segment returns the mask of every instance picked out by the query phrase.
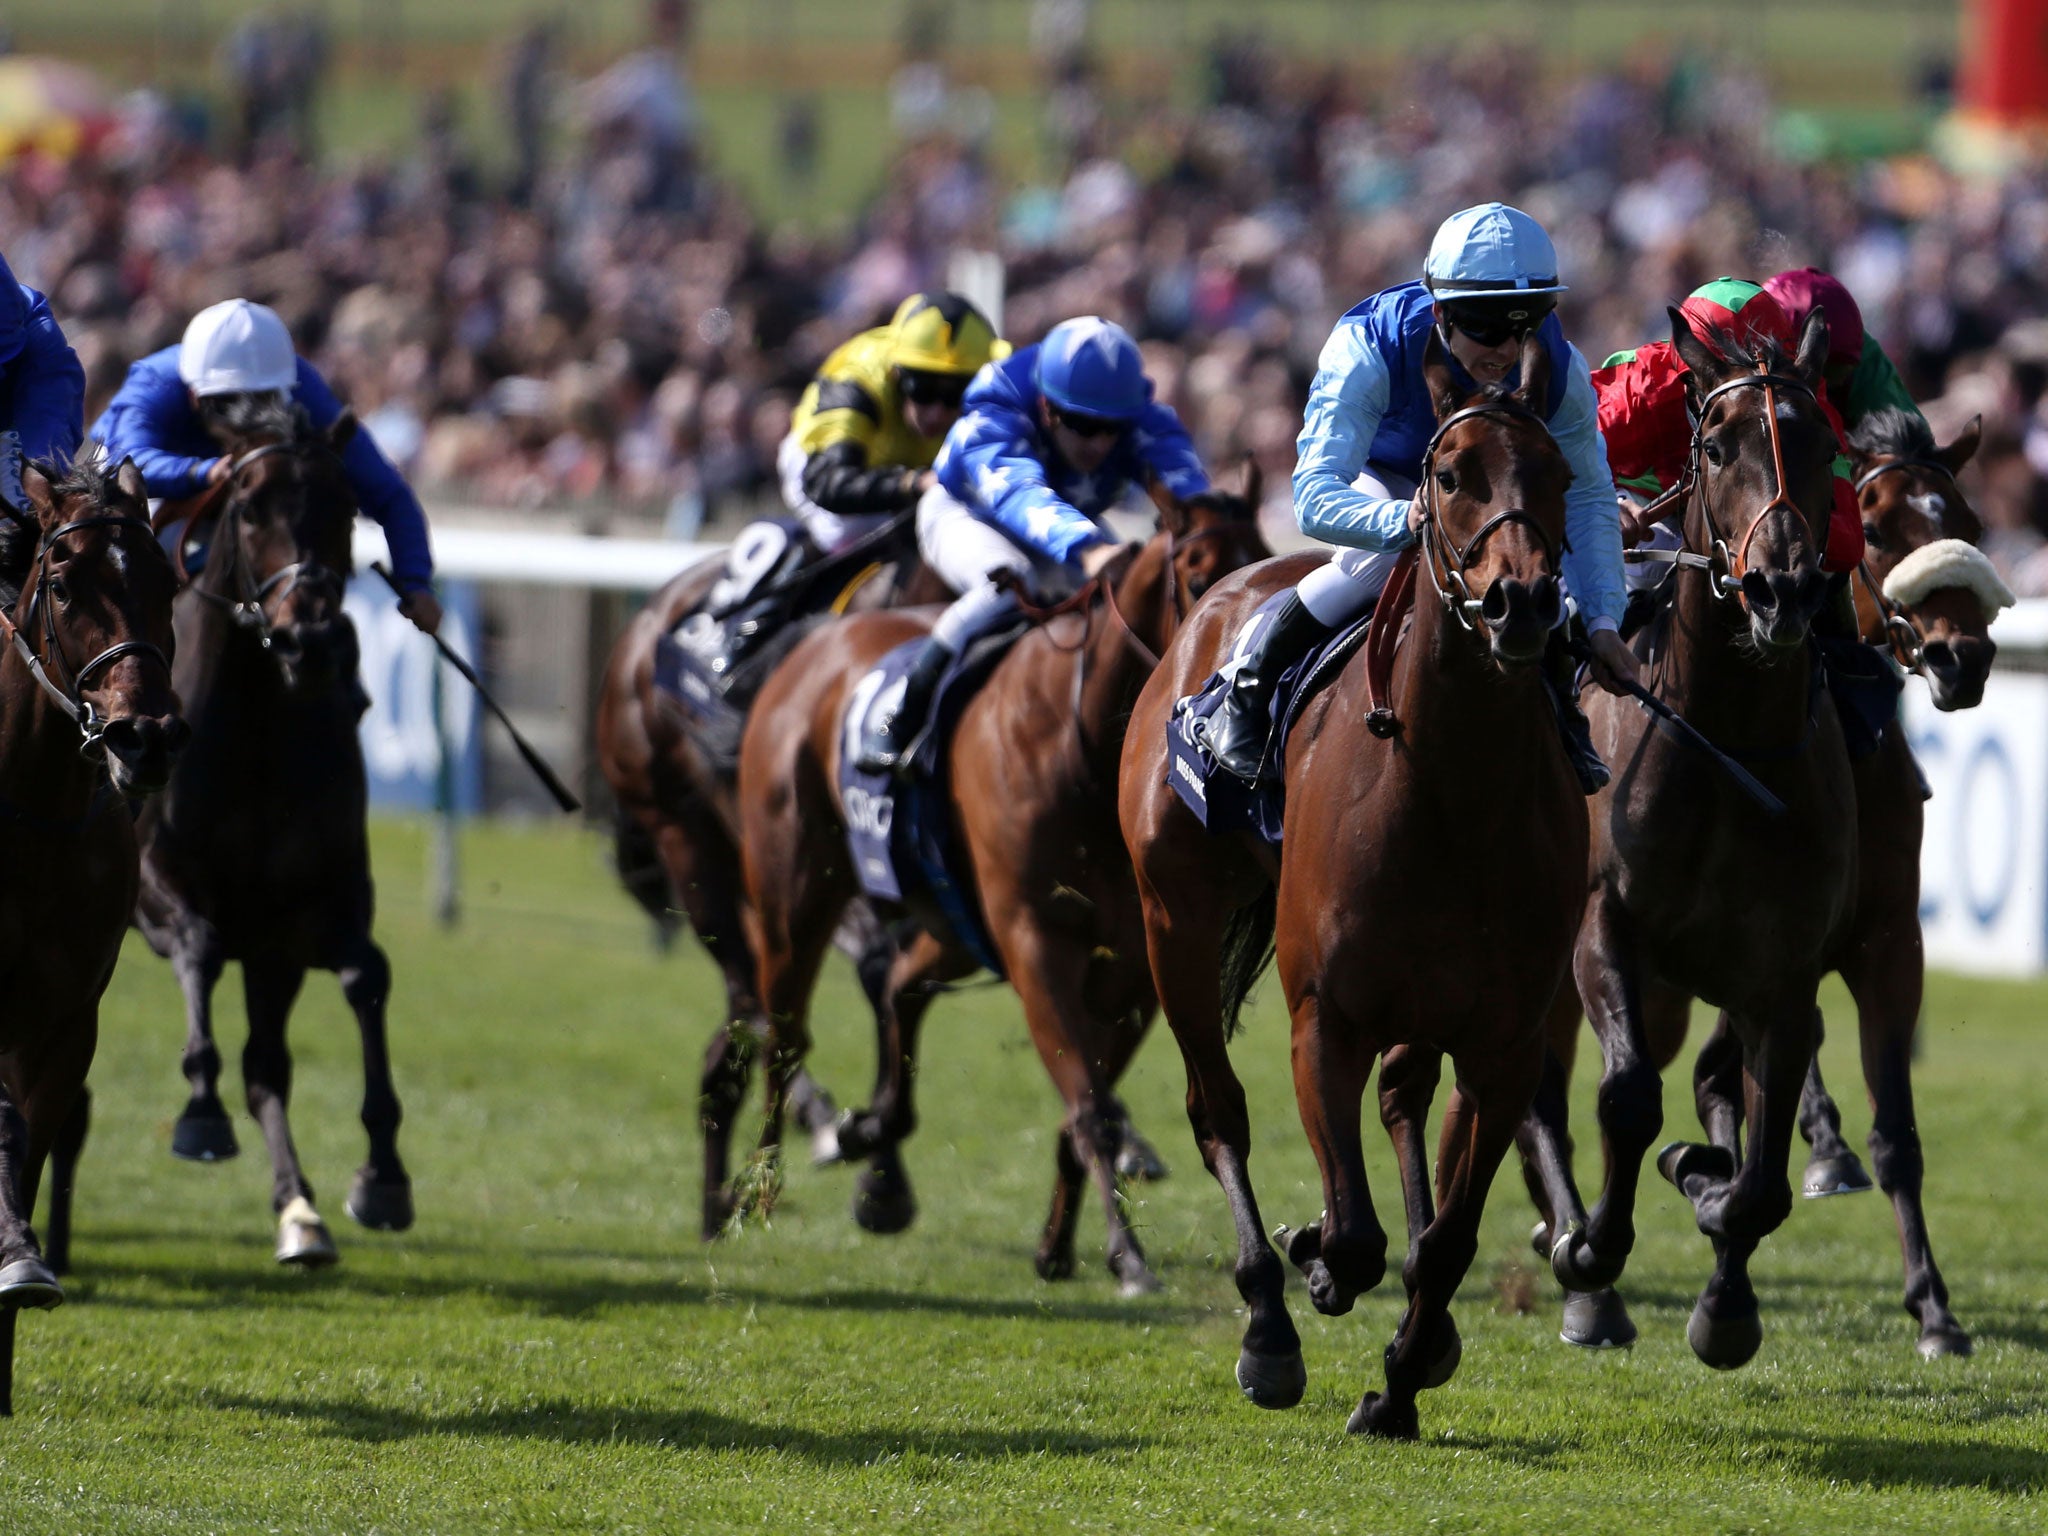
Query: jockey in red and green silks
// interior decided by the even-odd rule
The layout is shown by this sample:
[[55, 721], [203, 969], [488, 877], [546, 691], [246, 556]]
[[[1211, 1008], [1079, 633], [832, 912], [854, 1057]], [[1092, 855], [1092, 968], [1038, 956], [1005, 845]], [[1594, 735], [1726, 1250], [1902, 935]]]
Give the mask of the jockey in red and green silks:
[[1896, 407], [1918, 418], [1921, 413], [1893, 363], [1866, 329], [1856, 300], [1838, 279], [1813, 267], [1778, 272], [1762, 286], [1785, 310], [1797, 330], [1816, 307], [1825, 314], [1829, 327], [1829, 350], [1825, 371], [1828, 393], [1852, 433], [1873, 410]]
[[[1685, 365], [1668, 339], [1614, 354], [1591, 376], [1615, 485], [1647, 502], [1678, 485], [1683, 478], [1692, 440], [1692, 424], [1686, 410]], [[1718, 352], [1722, 335], [1746, 347], [1768, 337], [1789, 353], [1797, 346], [1799, 328], [1778, 300], [1756, 284], [1724, 276], [1696, 290], [1679, 308], [1701, 341]], [[1836, 459], [1833, 501], [1822, 564], [1830, 574], [1853, 570], [1865, 553], [1861, 517], [1845, 450]], [[1816, 394], [1839, 442], [1846, 444], [1847, 430], [1824, 385]], [[1629, 574], [1632, 588], [1659, 580], [1665, 568], [1636, 566]], [[1669, 532], [1648, 542], [1675, 545], [1675, 536]], [[1665, 521], [1675, 523], [1683, 508], [1672, 507]]]

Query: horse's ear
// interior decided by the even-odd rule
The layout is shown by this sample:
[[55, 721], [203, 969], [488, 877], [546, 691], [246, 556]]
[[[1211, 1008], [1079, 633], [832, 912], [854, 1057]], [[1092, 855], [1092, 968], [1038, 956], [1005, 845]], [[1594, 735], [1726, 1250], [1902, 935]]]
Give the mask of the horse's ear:
[[45, 517], [52, 511], [53, 489], [50, 481], [39, 467], [31, 461], [23, 465], [21, 479], [23, 490], [29, 505], [26, 509]]
[[1188, 515], [1186, 505], [1169, 490], [1158, 477], [1147, 475], [1146, 489], [1158, 512], [1159, 526], [1164, 530], [1177, 536], [1187, 531]]
[[1256, 520], [1263, 501], [1263, 471], [1255, 455], [1248, 453], [1243, 458], [1243, 475], [1241, 496], [1246, 506], [1247, 514]]
[[135, 501], [146, 504], [148, 497], [148, 488], [142, 472], [131, 457], [124, 457], [115, 474], [116, 485], [123, 494]]
[[1540, 328], [1530, 330], [1523, 339], [1519, 361], [1520, 383], [1514, 392], [1514, 398], [1533, 412], [1542, 415], [1548, 398], [1550, 385], [1549, 354], [1540, 337]]
[[1433, 325], [1426, 343], [1423, 361], [1423, 374], [1427, 390], [1438, 420], [1443, 420], [1456, 412], [1464, 402], [1464, 394], [1455, 380], [1448, 351], [1444, 344], [1441, 328]]
[[355, 436], [359, 423], [352, 407], [344, 406], [326, 432], [327, 439], [332, 451], [338, 455], [344, 451]]
[[1931, 456], [1953, 475], [1958, 474], [1977, 452], [1982, 441], [1982, 415], [1974, 416], [1949, 444], [1937, 448]]
[[1677, 306], [1668, 306], [1667, 311], [1672, 327], [1672, 345], [1699, 389], [1706, 390], [1720, 382], [1724, 365], [1712, 350], [1697, 336], [1683, 312]]
[[1802, 330], [1793, 364], [1796, 375], [1810, 385], [1818, 386], [1826, 362], [1829, 336], [1826, 315], [1817, 305], [1809, 314]]

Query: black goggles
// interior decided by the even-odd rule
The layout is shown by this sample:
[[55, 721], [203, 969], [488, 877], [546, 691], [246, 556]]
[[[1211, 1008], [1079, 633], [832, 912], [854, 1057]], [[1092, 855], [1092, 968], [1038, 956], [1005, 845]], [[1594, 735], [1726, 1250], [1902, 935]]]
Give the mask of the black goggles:
[[1538, 298], [1472, 303], [1445, 303], [1444, 308], [1446, 324], [1480, 346], [1493, 347], [1524, 336], [1541, 325], [1555, 307], [1555, 300]]
[[918, 404], [934, 404], [958, 408], [971, 381], [967, 376], [951, 375], [901, 368], [898, 372], [899, 385], [905, 399]]
[[1081, 438], [1088, 439], [1119, 435], [1128, 429], [1128, 423], [1116, 420], [1085, 415], [1053, 407], [1052, 416], [1057, 423]]

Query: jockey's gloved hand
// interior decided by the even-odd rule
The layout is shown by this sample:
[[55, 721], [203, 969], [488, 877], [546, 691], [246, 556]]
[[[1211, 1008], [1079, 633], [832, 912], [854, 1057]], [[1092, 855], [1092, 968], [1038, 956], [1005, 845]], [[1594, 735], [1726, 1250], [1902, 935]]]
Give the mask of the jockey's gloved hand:
[[1587, 639], [1591, 654], [1591, 673], [1595, 682], [1610, 694], [1621, 695], [1626, 693], [1623, 683], [1640, 683], [1639, 669], [1635, 656], [1614, 630], [1604, 628], [1592, 632]]
[[1119, 553], [1122, 546], [1112, 540], [1086, 546], [1079, 555], [1079, 563], [1085, 577], [1092, 578], [1099, 574]]
[[431, 589], [420, 588], [406, 594], [399, 602], [400, 612], [425, 634], [432, 635], [438, 632], [443, 616], [442, 608]]

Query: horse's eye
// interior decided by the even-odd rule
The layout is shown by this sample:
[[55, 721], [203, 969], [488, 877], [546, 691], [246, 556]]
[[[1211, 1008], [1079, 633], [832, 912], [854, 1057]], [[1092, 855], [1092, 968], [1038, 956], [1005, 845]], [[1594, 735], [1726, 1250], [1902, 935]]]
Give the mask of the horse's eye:
[[1436, 475], [1436, 481], [1440, 489], [1447, 494], [1456, 492], [1456, 480], [1454, 474], [1448, 470], [1440, 470]]
[[53, 576], [50, 582], [50, 590], [53, 598], [60, 602], [69, 603], [68, 587], [61, 576]]
[[1702, 442], [1702, 452], [1707, 461], [1718, 468], [1724, 461], [1724, 452], [1721, 445], [1717, 439], [1707, 438]]
[[1862, 530], [1867, 546], [1873, 549], [1880, 549], [1884, 547], [1884, 541], [1876, 524], [1865, 521], [1862, 526]]

